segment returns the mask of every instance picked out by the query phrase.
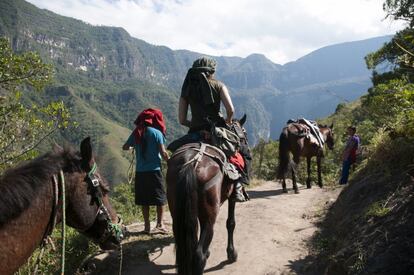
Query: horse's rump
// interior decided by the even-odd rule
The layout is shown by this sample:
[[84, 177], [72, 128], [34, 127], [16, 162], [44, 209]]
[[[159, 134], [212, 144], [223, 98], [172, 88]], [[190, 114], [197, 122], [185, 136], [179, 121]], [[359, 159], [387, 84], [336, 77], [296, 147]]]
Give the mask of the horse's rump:
[[[211, 201], [211, 193], [206, 191], [221, 182], [215, 179], [217, 174], [221, 174], [222, 170], [221, 162], [223, 162], [222, 156], [218, 153], [215, 148], [209, 145], [200, 143], [187, 144], [177, 149], [168, 162], [167, 181], [167, 194], [173, 220], [173, 226], [176, 250], [176, 263], [178, 270], [178, 274], [192, 274], [195, 258], [195, 249], [198, 244], [198, 237], [199, 209], [204, 208], [203, 203], [207, 201]], [[215, 200], [220, 200], [220, 193], [217, 193]]]

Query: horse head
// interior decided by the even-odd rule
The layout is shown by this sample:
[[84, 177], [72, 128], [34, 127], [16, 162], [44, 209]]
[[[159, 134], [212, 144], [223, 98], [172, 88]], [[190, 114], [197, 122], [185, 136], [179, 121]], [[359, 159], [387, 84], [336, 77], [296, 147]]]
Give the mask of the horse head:
[[109, 185], [103, 176], [100, 174], [92, 152], [92, 148], [90, 138], [88, 137], [81, 142], [80, 151], [80, 160], [78, 156], [76, 161], [72, 160], [68, 163], [76, 163], [76, 172], [66, 171], [74, 168], [66, 167], [63, 168], [66, 177], [68, 193], [66, 197], [68, 201], [67, 203], [68, 207], [66, 211], [67, 218], [66, 223], [91, 239], [99, 245], [103, 250], [114, 249], [118, 247], [122, 238], [121, 221], [109, 201]]
[[233, 119], [231, 124], [230, 126], [232, 129], [237, 135], [240, 138], [241, 144], [248, 145], [247, 133], [244, 127], [242, 126], [245, 124], [247, 117], [245, 113], [242, 118], [238, 119]]
[[320, 127], [320, 130], [324, 137], [325, 141], [327, 145], [330, 150], [333, 150], [334, 146], [334, 139], [333, 122], [330, 126], [324, 125]]

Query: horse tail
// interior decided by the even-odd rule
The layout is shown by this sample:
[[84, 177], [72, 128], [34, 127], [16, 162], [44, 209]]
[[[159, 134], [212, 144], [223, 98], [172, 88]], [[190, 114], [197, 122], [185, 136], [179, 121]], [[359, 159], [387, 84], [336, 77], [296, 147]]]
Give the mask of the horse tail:
[[288, 134], [288, 129], [285, 127], [280, 135], [279, 140], [279, 160], [278, 173], [277, 178], [280, 179], [286, 178], [285, 177], [288, 171], [290, 163], [289, 146]]
[[191, 275], [195, 252], [198, 240], [197, 236], [198, 228], [198, 195], [197, 180], [194, 167], [191, 165], [186, 165], [180, 170], [176, 187], [176, 194], [174, 222], [176, 257], [177, 273], [181, 275]]

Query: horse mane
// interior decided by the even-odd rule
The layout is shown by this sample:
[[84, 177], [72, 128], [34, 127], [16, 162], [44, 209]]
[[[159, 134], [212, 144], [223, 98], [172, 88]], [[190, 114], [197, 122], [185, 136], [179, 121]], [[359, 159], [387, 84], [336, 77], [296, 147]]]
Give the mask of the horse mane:
[[[51, 179], [53, 175], [58, 174], [61, 169], [65, 172], [81, 172], [81, 156], [71, 148], [66, 148], [61, 152], [50, 152], [10, 169], [6, 170], [0, 178], [0, 227], [10, 220], [17, 217], [30, 206], [32, 201], [37, 197], [39, 193], [51, 183]], [[108, 186], [103, 186], [103, 189], [108, 189]]]

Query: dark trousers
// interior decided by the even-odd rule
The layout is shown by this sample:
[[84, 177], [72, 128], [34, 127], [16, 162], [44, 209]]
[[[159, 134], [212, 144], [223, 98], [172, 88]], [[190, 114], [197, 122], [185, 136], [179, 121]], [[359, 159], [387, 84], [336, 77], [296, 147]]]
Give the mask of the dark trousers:
[[339, 183], [342, 184], [346, 184], [348, 181], [349, 174], [350, 168], [352, 164], [352, 161], [350, 159], [346, 159], [348, 160], [343, 161], [342, 170], [341, 178]]

